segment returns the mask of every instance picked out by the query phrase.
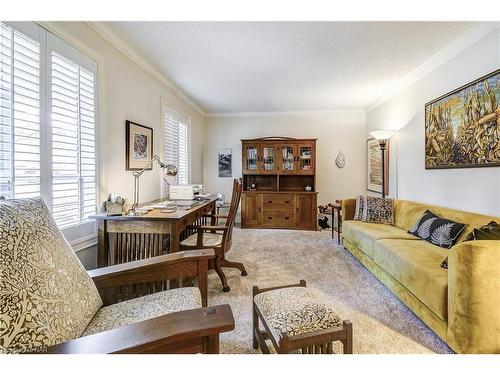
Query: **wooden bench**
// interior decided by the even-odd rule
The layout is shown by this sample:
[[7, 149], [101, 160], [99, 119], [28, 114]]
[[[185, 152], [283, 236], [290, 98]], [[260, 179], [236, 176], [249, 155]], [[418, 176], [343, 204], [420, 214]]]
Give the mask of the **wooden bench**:
[[[352, 323], [347, 320], [341, 321], [331, 306], [323, 301], [315, 292], [307, 288], [305, 280], [300, 280], [299, 284], [260, 289], [257, 285], [253, 287], [253, 349], [260, 348], [265, 355], [271, 353], [265, 341], [270, 340], [278, 354], [284, 354], [297, 351], [303, 354], [333, 354], [333, 341], [342, 341], [344, 354], [352, 354], [353, 350], [352, 339]], [[259, 327], [259, 322], [263, 324], [264, 330]]]

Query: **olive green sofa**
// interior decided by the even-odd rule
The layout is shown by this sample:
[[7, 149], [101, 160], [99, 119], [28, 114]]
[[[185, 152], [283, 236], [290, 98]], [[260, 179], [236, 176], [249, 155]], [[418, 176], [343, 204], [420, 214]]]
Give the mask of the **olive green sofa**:
[[[493, 220], [500, 222], [500, 218], [466, 212], [402, 200], [394, 200], [394, 225], [375, 224], [353, 220], [355, 209], [355, 199], [343, 199], [342, 204], [342, 235], [344, 247], [350, 252], [457, 353], [500, 353], [500, 241], [488, 240], [462, 242], [473, 227], [479, 227]], [[450, 249], [445, 249], [421, 240], [407, 232], [427, 209], [444, 218], [467, 224], [457, 244]], [[441, 268], [440, 264], [448, 256], [448, 270]]]

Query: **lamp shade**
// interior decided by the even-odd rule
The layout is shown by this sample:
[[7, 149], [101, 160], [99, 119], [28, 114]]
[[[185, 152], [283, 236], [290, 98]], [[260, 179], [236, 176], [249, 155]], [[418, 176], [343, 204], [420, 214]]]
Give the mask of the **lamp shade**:
[[384, 130], [379, 130], [370, 132], [369, 134], [374, 138], [378, 140], [387, 140], [391, 138], [396, 132], [396, 130], [394, 129], [382, 129]]

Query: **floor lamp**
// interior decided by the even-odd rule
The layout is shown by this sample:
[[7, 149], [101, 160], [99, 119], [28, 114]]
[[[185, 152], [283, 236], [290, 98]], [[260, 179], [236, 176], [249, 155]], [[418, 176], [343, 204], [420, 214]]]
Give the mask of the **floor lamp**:
[[385, 198], [386, 193], [385, 188], [385, 156], [386, 146], [388, 141], [397, 131], [393, 129], [385, 129], [383, 130], [379, 130], [370, 132], [370, 135], [378, 141], [381, 152], [381, 157], [382, 179], [382, 198]]

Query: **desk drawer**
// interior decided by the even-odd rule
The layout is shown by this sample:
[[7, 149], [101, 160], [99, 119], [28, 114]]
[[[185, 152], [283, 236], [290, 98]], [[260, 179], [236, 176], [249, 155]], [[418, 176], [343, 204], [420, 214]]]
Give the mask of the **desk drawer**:
[[279, 227], [287, 227], [293, 225], [294, 219], [294, 214], [292, 210], [288, 211], [278, 210], [268, 210], [264, 209], [263, 214], [262, 221], [264, 225]]
[[293, 194], [264, 194], [263, 197], [263, 206], [264, 210], [278, 209], [283, 210], [293, 210], [294, 198]]

